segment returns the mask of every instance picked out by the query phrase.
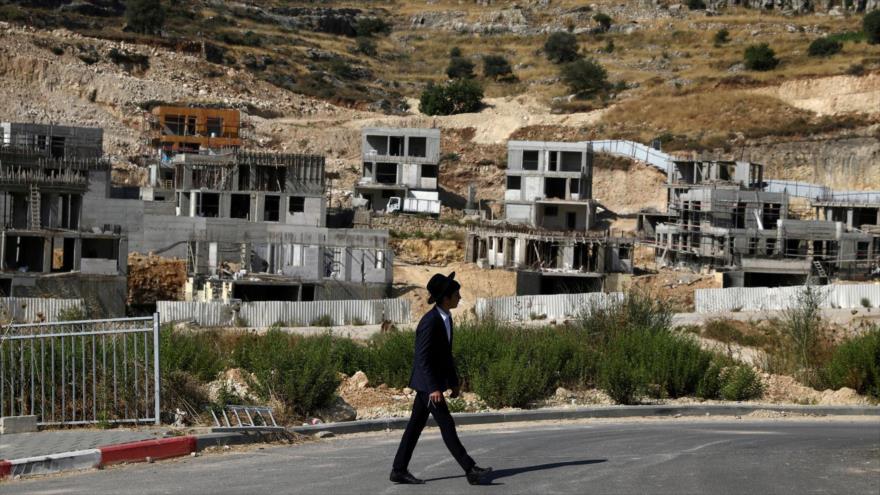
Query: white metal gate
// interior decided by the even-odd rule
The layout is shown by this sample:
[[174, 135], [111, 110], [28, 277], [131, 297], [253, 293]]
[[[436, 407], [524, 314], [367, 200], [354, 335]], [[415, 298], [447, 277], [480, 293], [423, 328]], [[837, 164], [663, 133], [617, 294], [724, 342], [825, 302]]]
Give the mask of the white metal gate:
[[10, 325], [0, 330], [0, 416], [35, 415], [40, 425], [107, 423], [160, 423], [159, 316], [155, 314], [151, 317], [74, 321], [51, 323]]

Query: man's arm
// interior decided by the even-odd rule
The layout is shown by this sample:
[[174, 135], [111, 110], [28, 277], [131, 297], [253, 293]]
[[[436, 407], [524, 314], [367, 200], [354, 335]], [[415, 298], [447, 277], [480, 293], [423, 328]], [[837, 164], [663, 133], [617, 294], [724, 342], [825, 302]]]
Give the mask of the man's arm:
[[429, 317], [421, 320], [417, 328], [415, 346], [416, 365], [428, 383], [430, 393], [440, 390], [439, 384], [435, 374], [429, 365], [432, 348], [433, 318]]

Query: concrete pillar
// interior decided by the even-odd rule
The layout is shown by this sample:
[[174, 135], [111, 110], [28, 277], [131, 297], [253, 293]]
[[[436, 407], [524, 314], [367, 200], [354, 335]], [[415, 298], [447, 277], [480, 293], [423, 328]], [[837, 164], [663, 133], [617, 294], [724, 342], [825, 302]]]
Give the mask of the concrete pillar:
[[[82, 238], [76, 238], [74, 242], [73, 264], [72, 271], [81, 271], [82, 245]], [[124, 263], [127, 265], [127, 256]], [[127, 254], [127, 248], [126, 251]]]
[[854, 212], [853, 208], [849, 208], [847, 209], [846, 218], [846, 225], [849, 229], [853, 228], [853, 224]]
[[567, 246], [563, 246], [562, 255], [562, 267], [566, 269], [571, 269], [574, 265], [574, 245], [569, 245]]
[[875, 225], [880, 225], [880, 208], [877, 208], [876, 213], [876, 218]]
[[47, 273], [51, 272], [52, 264], [52, 257], [53, 253], [52, 246], [52, 238], [43, 238], [43, 261], [42, 272]]

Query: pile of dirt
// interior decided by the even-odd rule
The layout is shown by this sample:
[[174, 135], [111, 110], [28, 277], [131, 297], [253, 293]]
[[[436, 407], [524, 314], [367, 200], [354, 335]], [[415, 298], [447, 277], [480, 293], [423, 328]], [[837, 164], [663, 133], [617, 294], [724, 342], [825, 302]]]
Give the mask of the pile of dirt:
[[395, 255], [395, 259], [408, 264], [443, 266], [453, 262], [460, 261], [464, 256], [463, 245], [462, 241], [451, 240], [410, 239], [397, 239], [390, 242]]
[[457, 262], [441, 267], [431, 267], [394, 263], [395, 297], [402, 297], [412, 301], [412, 311], [414, 318], [418, 319], [432, 307], [427, 303], [428, 294], [425, 288], [430, 277], [437, 273], [447, 274], [454, 271], [457, 279], [462, 285], [461, 293], [462, 299], [458, 308], [452, 311], [457, 321], [474, 317], [473, 309], [478, 298], [513, 296], [516, 292], [516, 273], [511, 271], [482, 269], [471, 263]]
[[181, 300], [183, 293], [183, 289], [188, 276], [185, 260], [164, 258], [150, 254], [145, 256], [138, 253], [130, 253], [128, 259], [128, 297], [127, 304], [135, 305], [155, 304], [156, 301], [165, 300]]
[[694, 293], [696, 289], [721, 288], [721, 281], [713, 274], [700, 274], [687, 271], [680, 271], [664, 268], [653, 274], [634, 276], [632, 280], [632, 287], [645, 293], [661, 296], [665, 299], [673, 312], [694, 312]]
[[764, 373], [761, 376], [764, 387], [764, 400], [773, 403], [793, 403], [829, 406], [846, 405], [870, 405], [869, 399], [858, 394], [855, 390], [845, 387], [835, 391], [829, 389], [822, 391], [818, 391], [797, 382], [794, 378], [783, 375], [777, 375]]

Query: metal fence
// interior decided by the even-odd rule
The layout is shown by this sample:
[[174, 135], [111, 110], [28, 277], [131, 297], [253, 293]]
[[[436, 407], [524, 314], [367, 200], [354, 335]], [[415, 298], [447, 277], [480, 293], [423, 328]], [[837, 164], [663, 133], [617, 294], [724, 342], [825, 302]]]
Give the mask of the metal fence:
[[330, 322], [333, 326], [350, 325], [367, 325], [380, 324], [384, 321], [403, 325], [411, 320], [411, 302], [403, 299], [383, 299], [381, 300], [337, 300], [302, 302], [281, 301], [247, 302], [237, 303], [157, 301], [157, 310], [162, 316], [164, 322], [179, 321], [192, 321], [201, 326], [245, 326], [263, 328], [278, 324], [286, 326], [309, 326], [318, 319], [322, 326]]
[[157, 314], [152, 317], [78, 321], [52, 323], [9, 325], [0, 329], [0, 416], [36, 415], [39, 425], [106, 423], [159, 423], [160, 397], [159, 358], [159, 319]]
[[[758, 287], [748, 288], [702, 289], [695, 290], [695, 309], [697, 313], [707, 313], [749, 311], [784, 310], [792, 307], [798, 302], [798, 296], [806, 286], [794, 286], [772, 288]], [[857, 308], [865, 306], [880, 307], [880, 284], [852, 284], [845, 285], [813, 286], [820, 291], [822, 308]]]
[[480, 299], [476, 302], [475, 311], [478, 318], [492, 318], [502, 321], [524, 321], [550, 319], [574, 318], [584, 314], [588, 314], [593, 309], [606, 307], [622, 302], [624, 298], [623, 293], [591, 293], [548, 295], [521, 296]]
[[2, 297], [0, 301], [0, 320], [20, 323], [49, 322], [57, 321], [61, 312], [84, 308], [84, 301], [80, 299], [29, 298], [23, 297]]

